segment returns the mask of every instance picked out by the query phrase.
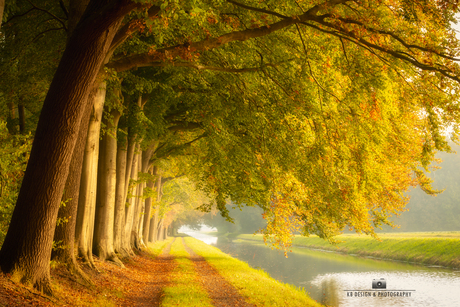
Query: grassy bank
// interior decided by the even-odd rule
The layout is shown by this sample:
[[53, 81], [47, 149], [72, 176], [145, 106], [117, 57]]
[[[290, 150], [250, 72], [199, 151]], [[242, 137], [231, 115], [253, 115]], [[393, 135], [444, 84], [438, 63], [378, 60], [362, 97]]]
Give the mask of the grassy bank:
[[[380, 241], [368, 236], [353, 234], [340, 235], [336, 238], [341, 242], [334, 246], [330, 244], [326, 241], [316, 236], [306, 237], [296, 236], [293, 242], [293, 246], [301, 246], [336, 251], [364, 256], [371, 256], [377, 258], [404, 261], [429, 265], [437, 265], [456, 268], [460, 268], [460, 232], [432, 232], [428, 233], [401, 233], [379, 234]], [[262, 235], [244, 234], [236, 237], [237, 239], [263, 241]]]
[[231, 285], [233, 285], [246, 300], [256, 306], [323, 306], [318, 303], [306, 295], [304, 291], [293, 286], [277, 281], [269, 276], [266, 272], [252, 268], [246, 263], [231, 257], [218, 249], [193, 238], [185, 238], [186, 244], [198, 254], [206, 259], [210, 265], [214, 267]]

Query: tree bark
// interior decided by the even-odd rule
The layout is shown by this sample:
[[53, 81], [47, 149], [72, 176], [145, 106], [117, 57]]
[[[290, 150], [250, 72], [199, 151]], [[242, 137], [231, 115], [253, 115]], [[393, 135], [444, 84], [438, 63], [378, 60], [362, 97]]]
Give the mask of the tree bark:
[[[123, 233], [123, 238], [122, 243], [123, 249], [127, 251], [130, 254], [132, 254], [132, 247], [131, 243], [132, 239], [131, 240], [133, 225], [134, 215], [134, 211], [136, 202], [137, 190], [137, 186], [133, 185], [129, 187], [129, 183], [130, 179], [137, 180], [138, 170], [138, 154], [133, 154], [133, 162], [131, 168], [130, 166], [131, 171], [131, 175], [128, 179], [126, 184], [131, 190], [131, 197], [127, 198], [127, 207], [125, 217], [125, 223]], [[125, 193], [128, 194], [128, 191]]]
[[[142, 205], [142, 201], [141, 197], [143, 188], [143, 183], [138, 183], [134, 189], [135, 197], [131, 200], [133, 200], [133, 218], [131, 230], [131, 244], [132, 248], [136, 249], [140, 249], [139, 231], [139, 227], [140, 209]], [[142, 162], [140, 150], [140, 146], [138, 143], [134, 160], [135, 159], [137, 168], [134, 168], [134, 164], [132, 168], [137, 170], [133, 175], [133, 180], [138, 180], [138, 173], [142, 171]]]
[[148, 241], [154, 243], [156, 240], [157, 218], [158, 214], [157, 212], [157, 208], [153, 208], [154, 212], [152, 218], [150, 219], [149, 234]]
[[21, 101], [18, 105], [18, 110], [19, 128], [19, 133], [21, 134], [25, 134], [25, 110], [24, 103]]
[[163, 241], [164, 239], [164, 229], [163, 225], [164, 221], [164, 218], [161, 218], [158, 224], [158, 236], [157, 240], [159, 241]]
[[[142, 237], [145, 244], [150, 243], [149, 238], [151, 219], [152, 219], [151, 215], [152, 211], [152, 199], [153, 198], [149, 197], [145, 200], [145, 207], [143, 221], [143, 228]], [[147, 187], [151, 188], [152, 190], [154, 186], [157, 181], [158, 180], [152, 180], [147, 182]], [[152, 176], [156, 176], [158, 168], [154, 167], [151, 171], [150, 173]]]
[[125, 187], [125, 176], [127, 168], [126, 164], [127, 162], [127, 140], [123, 140], [120, 142], [118, 142], [117, 152], [116, 173], [117, 180], [116, 183], [115, 213], [114, 222], [114, 250], [123, 256], [127, 255], [122, 247], [122, 240], [123, 230], [125, 223], [125, 210], [126, 206]]
[[0, 252], [0, 267], [4, 273], [9, 273], [15, 281], [32, 285], [39, 290], [51, 295], [49, 263], [55, 226], [60, 203], [69, 170], [70, 163], [77, 138], [79, 128], [90, 90], [95, 81], [112, 40], [124, 16], [137, 6], [127, 0], [112, 0], [100, 1], [92, 0], [71, 37], [51, 84], [41, 112], [28, 164], [8, 232]]
[[[74, 151], [71, 162], [64, 192], [63, 201], [66, 202], [65, 206], [61, 206], [58, 213], [58, 219], [67, 221], [58, 225], [55, 230], [54, 237], [54, 242], [58, 242], [63, 248], [58, 248], [52, 251], [52, 259], [65, 264], [70, 273], [81, 278], [88, 284], [92, 284], [89, 278], [80, 268], [76, 261], [74, 250], [75, 234], [75, 228], [77, 217], [78, 204], [82, 166], [85, 146], [92, 106], [88, 105], [82, 118], [77, 142]], [[94, 88], [89, 99], [93, 100], [98, 89]]]
[[159, 204], [161, 200], [162, 196], [162, 182], [161, 173], [160, 173], [157, 179], [156, 184], [157, 197], [153, 216], [151, 220], [149, 237], [149, 241], [152, 242], [156, 242], [158, 239], [159, 209]]
[[14, 101], [13, 103], [13, 99], [9, 98], [7, 102], [8, 111], [7, 120], [7, 126], [9, 133], [13, 135], [17, 133], [16, 115]]
[[96, 206], [95, 225], [93, 241], [93, 252], [102, 261], [107, 260], [112, 261], [120, 265], [123, 265], [114, 252], [113, 239], [114, 217], [115, 211], [116, 173], [116, 159], [117, 147], [116, 132], [121, 113], [115, 109], [110, 112], [111, 119], [105, 120], [107, 130], [100, 143], [100, 154], [98, 170]]
[[99, 138], [102, 119], [103, 107], [105, 101], [106, 89], [106, 82], [101, 82], [97, 88], [97, 94], [95, 95], [90, 118], [84, 154], [81, 179], [76, 227], [75, 230], [75, 237], [78, 247], [78, 253], [85, 263], [94, 268], [94, 262], [92, 256], [92, 243], [97, 184], [97, 171], [99, 151]]

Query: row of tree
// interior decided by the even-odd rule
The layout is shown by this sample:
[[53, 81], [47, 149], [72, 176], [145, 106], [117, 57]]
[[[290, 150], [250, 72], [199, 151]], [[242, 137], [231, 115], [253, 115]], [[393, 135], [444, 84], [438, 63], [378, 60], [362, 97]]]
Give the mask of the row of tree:
[[435, 193], [423, 171], [434, 158], [435, 150], [450, 150], [440, 131], [451, 125], [456, 132], [460, 111], [457, 101], [459, 92], [458, 41], [451, 26], [458, 6], [450, 1], [373, 1], [323, 0], [250, 3], [230, 0], [194, 1], [67, 0], [57, 1], [36, 0], [21, 3], [7, 0], [0, 42], [2, 119], [7, 123], [9, 139], [18, 150], [27, 144], [27, 138], [11, 140], [12, 136], [32, 134], [33, 143], [24, 177], [0, 254], [0, 268], [18, 280], [49, 293], [49, 261], [55, 244], [54, 256], [66, 262], [77, 272], [74, 249], [91, 265], [92, 252], [102, 259], [119, 262], [117, 254], [127, 255], [144, 243], [161, 238], [168, 224], [194, 218], [185, 210], [200, 205], [200, 210], [218, 209], [224, 218], [231, 219], [226, 204], [230, 199], [235, 206], [259, 206], [267, 223], [265, 233], [282, 246], [287, 245], [293, 232], [316, 233], [327, 239], [348, 226], [357, 231], [372, 234], [375, 227], [388, 222], [390, 216], [405, 209], [404, 190], [419, 185], [426, 193]]

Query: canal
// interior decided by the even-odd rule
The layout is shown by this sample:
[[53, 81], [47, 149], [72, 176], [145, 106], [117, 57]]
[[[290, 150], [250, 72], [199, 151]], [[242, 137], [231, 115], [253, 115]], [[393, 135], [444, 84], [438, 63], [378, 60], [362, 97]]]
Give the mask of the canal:
[[[336, 307], [353, 306], [437, 306], [444, 306], [449, 307], [460, 306], [460, 270], [455, 270], [438, 267], [430, 267], [392, 261], [386, 261], [368, 258], [352, 256], [333, 252], [314, 250], [306, 248], [293, 248], [293, 252], [288, 254], [286, 259], [283, 253], [255, 241], [246, 241], [238, 240], [231, 242], [220, 240], [216, 237], [197, 232], [185, 232], [189, 235], [217, 247], [226, 253], [246, 262], [254, 268], [262, 269], [278, 280], [302, 288], [314, 299], [321, 303]], [[382, 281], [386, 288], [373, 288], [373, 283]]]

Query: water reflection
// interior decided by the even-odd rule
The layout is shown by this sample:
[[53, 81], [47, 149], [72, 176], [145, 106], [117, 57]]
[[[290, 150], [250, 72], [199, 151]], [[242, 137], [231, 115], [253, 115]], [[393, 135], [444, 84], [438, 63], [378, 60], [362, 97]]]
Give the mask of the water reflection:
[[[223, 251], [250, 264], [253, 268], [260, 268], [266, 271], [275, 279], [301, 287], [314, 299], [323, 304], [340, 307], [349, 306], [444, 306], [448, 307], [460, 306], [460, 271], [412, 265], [400, 262], [392, 262], [319, 251], [302, 248], [293, 248], [294, 253], [289, 253], [289, 258], [285, 258], [282, 253], [255, 242], [239, 241], [231, 242], [218, 240], [214, 244]], [[384, 278], [386, 282], [386, 292], [372, 290], [372, 279]], [[196, 237], [203, 241], [211, 239], [202, 234], [189, 233], [189, 235]], [[406, 296], [402, 297], [396, 295], [402, 295], [404, 291]]]

